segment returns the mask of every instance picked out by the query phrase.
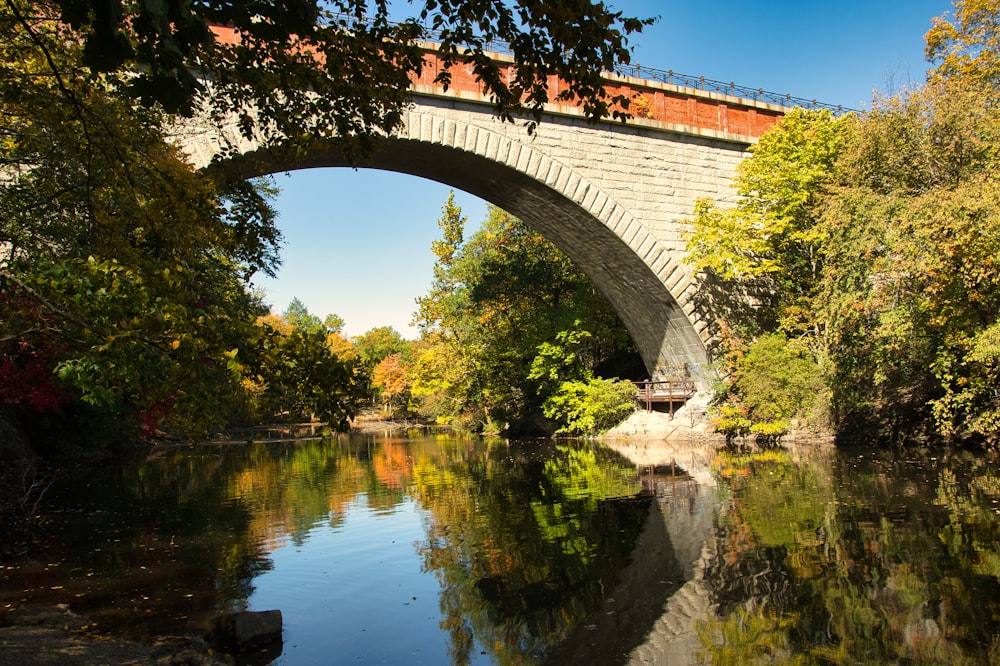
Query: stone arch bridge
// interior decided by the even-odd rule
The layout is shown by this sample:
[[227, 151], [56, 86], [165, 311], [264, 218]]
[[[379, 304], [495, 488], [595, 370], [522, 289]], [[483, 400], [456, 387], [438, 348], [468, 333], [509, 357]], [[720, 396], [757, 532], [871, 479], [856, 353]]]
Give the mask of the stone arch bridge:
[[[700, 389], [709, 388], [709, 324], [695, 306], [692, 269], [685, 262], [684, 221], [692, 215], [696, 199], [707, 197], [723, 203], [735, 201], [731, 182], [747, 148], [788, 110], [786, 106], [625, 75], [606, 75], [609, 92], [625, 92], [633, 101], [634, 120], [589, 123], [575, 106], [551, 104], [533, 134], [522, 125], [499, 120], [471, 74], [460, 67], [452, 69], [452, 82], [447, 92], [432, 82], [440, 64], [432, 48], [428, 48], [424, 75], [412, 85], [412, 103], [401, 128], [378, 154], [358, 166], [395, 171], [432, 179], [480, 197], [521, 218], [565, 252], [597, 285], [625, 323], [653, 379], [688, 379]], [[197, 166], [208, 165], [226, 141], [237, 144], [244, 155], [253, 155], [254, 175], [316, 167], [350, 166], [336, 147], [295, 156], [262, 153], [257, 146], [241, 140], [233, 127], [211, 127], [195, 122], [181, 129], [180, 140]], [[553, 79], [549, 87], [554, 95], [559, 82]], [[498, 54], [496, 59], [509, 64], [510, 59]]]

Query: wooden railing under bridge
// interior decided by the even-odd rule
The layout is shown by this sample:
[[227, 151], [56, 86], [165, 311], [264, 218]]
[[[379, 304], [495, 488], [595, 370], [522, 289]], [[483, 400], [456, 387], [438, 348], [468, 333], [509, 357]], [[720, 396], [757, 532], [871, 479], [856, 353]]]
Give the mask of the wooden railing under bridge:
[[645, 406], [646, 411], [652, 411], [654, 404], [667, 404], [671, 419], [674, 414], [675, 406], [681, 406], [696, 393], [695, 382], [688, 380], [642, 380], [635, 383], [637, 387], [637, 401]]

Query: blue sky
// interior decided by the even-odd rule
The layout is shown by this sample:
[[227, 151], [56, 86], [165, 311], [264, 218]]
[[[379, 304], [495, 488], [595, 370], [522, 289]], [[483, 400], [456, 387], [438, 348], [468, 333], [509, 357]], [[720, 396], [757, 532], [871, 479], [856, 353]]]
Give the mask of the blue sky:
[[[605, 0], [628, 15], [662, 17], [633, 40], [635, 63], [854, 108], [868, 108], [874, 91], [891, 92], [924, 79], [923, 37], [933, 17], [952, 11], [950, 0], [879, 0], [830, 2], [763, 0], [677, 1]], [[343, 317], [347, 335], [357, 335], [376, 326], [390, 325], [410, 339], [418, 335], [409, 325], [417, 297], [424, 295], [431, 284], [433, 259], [429, 244], [438, 237], [437, 221], [451, 187], [412, 176], [375, 170], [321, 169], [275, 175], [275, 183], [283, 190], [276, 203], [284, 241], [282, 266], [276, 279], [258, 278], [254, 283], [265, 290], [267, 301], [280, 313], [295, 296], [320, 318], [331, 312]], [[458, 190], [455, 197], [473, 227], [485, 216], [486, 202]]]

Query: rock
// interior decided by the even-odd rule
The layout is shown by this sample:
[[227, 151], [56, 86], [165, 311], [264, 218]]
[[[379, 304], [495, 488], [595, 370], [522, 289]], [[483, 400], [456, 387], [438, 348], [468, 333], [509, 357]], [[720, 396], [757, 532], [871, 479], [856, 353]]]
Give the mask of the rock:
[[38, 606], [29, 604], [18, 607], [7, 615], [4, 621], [4, 625], [25, 627], [34, 626], [56, 626], [71, 629], [78, 629], [86, 627], [89, 623], [87, 619], [77, 615], [64, 604], [53, 606]]
[[225, 655], [216, 654], [206, 642], [199, 638], [189, 637], [156, 647], [150, 654], [151, 663], [157, 666], [229, 666], [234, 662]]
[[32, 666], [110, 664], [137, 666], [232, 666], [234, 662], [226, 655], [213, 650], [203, 639], [195, 637], [178, 637], [154, 647], [92, 632], [93, 622], [87, 618], [76, 614], [65, 604], [53, 606], [23, 605], [0, 618], [0, 666]]
[[212, 628], [206, 637], [209, 642], [224, 647], [245, 650], [282, 640], [282, 615], [280, 610], [268, 610], [266, 611], [242, 611], [225, 614], [213, 619]]

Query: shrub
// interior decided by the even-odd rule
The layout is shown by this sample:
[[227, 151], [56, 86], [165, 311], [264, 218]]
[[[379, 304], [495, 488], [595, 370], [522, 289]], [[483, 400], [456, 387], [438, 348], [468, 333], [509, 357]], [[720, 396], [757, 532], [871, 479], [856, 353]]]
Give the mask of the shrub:
[[561, 425], [557, 432], [571, 434], [592, 434], [609, 429], [625, 418], [635, 410], [636, 387], [632, 382], [625, 380], [593, 378], [587, 380], [575, 380], [562, 382], [557, 391], [547, 399], [543, 406], [544, 416], [558, 421]]
[[806, 347], [779, 334], [768, 334], [760, 337], [750, 345], [744, 357], [738, 361], [734, 378], [733, 390], [753, 423], [802, 420], [814, 414], [816, 401], [824, 394], [825, 385], [819, 365]]

